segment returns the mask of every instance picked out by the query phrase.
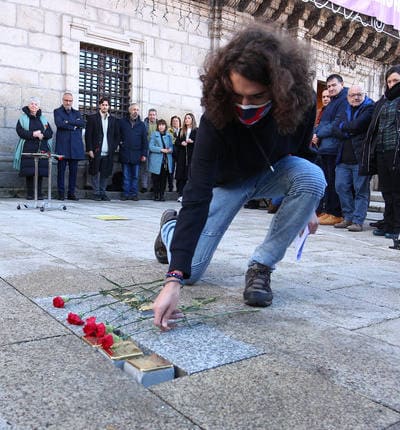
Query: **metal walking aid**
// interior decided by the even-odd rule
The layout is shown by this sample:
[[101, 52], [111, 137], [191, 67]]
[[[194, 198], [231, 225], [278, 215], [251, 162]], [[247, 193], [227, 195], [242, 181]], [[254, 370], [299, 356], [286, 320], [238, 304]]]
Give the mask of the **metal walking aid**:
[[[59, 160], [63, 159], [63, 155], [55, 154], [48, 152], [36, 152], [34, 153], [22, 153], [23, 156], [32, 157], [34, 160], [34, 199], [32, 203], [27, 202], [22, 204], [17, 204], [17, 209], [19, 210], [23, 208], [30, 209], [39, 209], [42, 213], [45, 209], [49, 210], [56, 209], [60, 209], [65, 210], [67, 209], [65, 204], [59, 204], [54, 207], [51, 202], [51, 193], [52, 171], [52, 158]], [[38, 202], [38, 176], [39, 159], [44, 159], [42, 158], [48, 159], [49, 166], [48, 167], [48, 198], [41, 203]]]

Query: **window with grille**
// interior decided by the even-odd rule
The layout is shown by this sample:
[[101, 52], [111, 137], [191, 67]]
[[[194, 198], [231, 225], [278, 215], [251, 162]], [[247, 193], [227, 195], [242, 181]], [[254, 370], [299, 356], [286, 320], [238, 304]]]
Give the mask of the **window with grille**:
[[105, 96], [110, 99], [110, 112], [116, 116], [121, 117], [127, 113], [130, 102], [130, 70], [131, 54], [125, 52], [84, 43], [81, 43], [80, 48], [79, 98], [79, 109], [84, 115], [96, 112], [98, 108], [99, 101], [101, 97]]

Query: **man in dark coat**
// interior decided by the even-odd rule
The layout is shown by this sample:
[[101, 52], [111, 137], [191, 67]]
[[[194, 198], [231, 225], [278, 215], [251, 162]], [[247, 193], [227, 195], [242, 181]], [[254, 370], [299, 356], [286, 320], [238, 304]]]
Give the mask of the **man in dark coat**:
[[359, 85], [354, 85], [349, 88], [347, 97], [348, 103], [333, 128], [333, 134], [340, 139], [340, 143], [338, 151], [335, 185], [340, 201], [344, 217], [343, 221], [334, 225], [335, 228], [346, 228], [352, 232], [360, 232], [363, 228], [363, 223], [366, 217], [369, 203], [369, 190], [370, 176], [359, 176], [362, 156], [362, 146], [374, 109], [374, 102], [366, 96], [363, 88]]
[[120, 138], [119, 127], [117, 118], [109, 114], [110, 103], [108, 98], [104, 97], [99, 100], [99, 110], [96, 114], [90, 115], [87, 119], [87, 125], [85, 135], [86, 148], [89, 158], [89, 171], [94, 191], [94, 200], [99, 201], [109, 201], [110, 199], [106, 194], [107, 178], [112, 174], [113, 162], [113, 156], [119, 144]]
[[65, 174], [67, 163], [69, 167], [68, 199], [73, 200], [79, 200], [76, 196], [75, 191], [79, 160], [85, 159], [85, 155], [82, 134], [82, 130], [85, 125], [84, 121], [79, 111], [72, 108], [73, 101], [73, 97], [71, 93], [67, 92], [63, 94], [62, 102], [62, 106], [54, 110], [54, 120], [57, 127], [56, 138], [56, 144], [55, 148], [56, 152], [64, 157], [58, 161], [58, 174], [57, 178], [58, 196], [58, 200], [64, 200], [65, 196]]
[[333, 74], [327, 77], [326, 84], [330, 98], [330, 102], [325, 108], [318, 126], [316, 127], [313, 142], [317, 139], [320, 166], [324, 172], [327, 185], [323, 201], [323, 208], [326, 215], [318, 219], [321, 225], [333, 225], [342, 221], [342, 213], [339, 198], [335, 189], [335, 176], [336, 160], [338, 152], [339, 140], [332, 132], [332, 128], [339, 116], [347, 104], [347, 90], [344, 86], [343, 78], [337, 74]]
[[145, 124], [140, 118], [139, 113], [139, 107], [135, 102], [129, 106], [129, 116], [120, 121], [121, 140], [120, 153], [120, 160], [122, 165], [123, 177], [123, 192], [120, 200], [138, 200], [138, 180], [140, 164], [146, 162], [147, 158], [148, 148], [147, 132]]

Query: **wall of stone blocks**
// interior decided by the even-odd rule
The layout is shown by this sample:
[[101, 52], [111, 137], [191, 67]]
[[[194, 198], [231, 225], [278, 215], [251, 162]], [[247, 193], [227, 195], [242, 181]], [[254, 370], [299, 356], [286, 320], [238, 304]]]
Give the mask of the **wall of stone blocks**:
[[140, 0], [99, 2], [95, 0], [65, 0], [59, 3], [52, 0], [15, 1], [1, 0], [0, 29], [3, 36], [0, 41], [1, 60], [0, 65], [0, 178], [0, 187], [23, 186], [23, 182], [11, 168], [13, 151], [18, 140], [15, 129], [22, 107], [27, 104], [30, 97], [35, 96], [41, 98], [41, 107], [54, 129], [53, 110], [61, 104], [61, 97], [64, 90], [72, 91], [77, 102], [79, 89], [79, 55], [80, 41], [132, 53], [131, 86], [131, 100], [139, 103], [141, 107], [141, 117], [145, 117], [149, 108], [157, 108], [160, 117], [168, 120], [174, 113], [182, 116], [187, 112], [193, 112], [199, 121], [201, 114], [199, 72], [205, 56], [210, 48], [208, 7], [192, 1], [157, 1], [153, 2]]
[[[139, 103], [141, 107], [141, 117], [145, 117], [148, 109], [155, 107], [161, 117], [167, 120], [175, 114], [182, 116], [187, 112], [193, 112], [199, 121], [202, 111], [200, 104], [201, 89], [199, 75], [206, 53], [212, 48], [224, 43], [241, 25], [253, 21], [252, 17], [227, 7], [223, 9], [217, 38], [213, 38], [211, 20], [212, 12], [207, 5], [191, 0], [113, 0], [106, 2], [95, 0], [66, 0], [59, 2], [52, 0], [0, 0], [0, 59], [0, 188], [23, 187], [23, 181], [12, 168], [12, 155], [18, 139], [14, 129], [22, 108], [32, 95], [41, 98], [42, 109], [55, 130], [52, 110], [60, 105], [63, 91], [68, 90], [78, 99], [79, 57], [80, 42], [85, 42], [132, 53], [131, 84], [131, 100]], [[378, 63], [365, 59], [359, 59], [356, 70], [348, 69], [336, 64], [337, 53], [333, 47], [311, 40], [314, 55], [316, 80], [324, 80], [330, 72], [341, 73], [347, 85], [357, 82], [363, 83], [369, 96], [376, 100], [381, 95], [383, 68]], [[85, 163], [81, 163], [78, 186], [84, 186]], [[300, 38], [305, 37], [301, 29], [293, 29], [292, 33]]]

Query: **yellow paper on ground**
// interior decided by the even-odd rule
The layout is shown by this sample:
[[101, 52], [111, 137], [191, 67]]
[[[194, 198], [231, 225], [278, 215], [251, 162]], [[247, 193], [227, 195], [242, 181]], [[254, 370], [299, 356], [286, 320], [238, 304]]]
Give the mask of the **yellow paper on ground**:
[[98, 216], [94, 216], [98, 219], [107, 221], [116, 220], [129, 220], [129, 218], [123, 216], [115, 215], [96, 215]]

